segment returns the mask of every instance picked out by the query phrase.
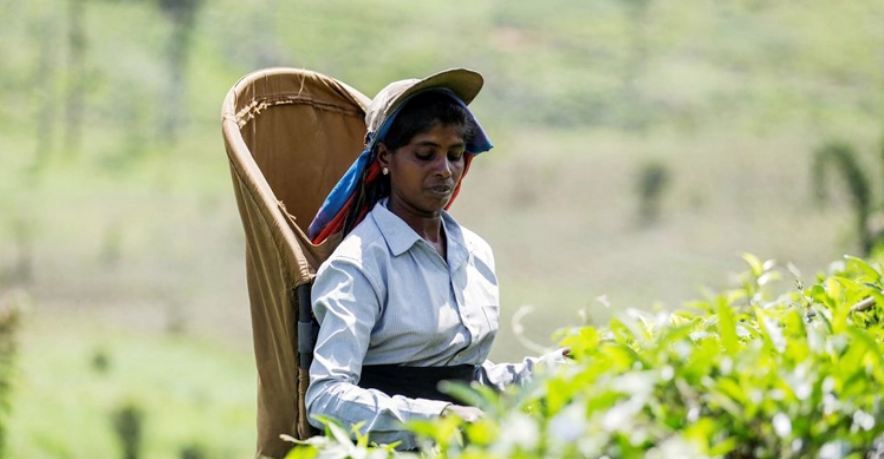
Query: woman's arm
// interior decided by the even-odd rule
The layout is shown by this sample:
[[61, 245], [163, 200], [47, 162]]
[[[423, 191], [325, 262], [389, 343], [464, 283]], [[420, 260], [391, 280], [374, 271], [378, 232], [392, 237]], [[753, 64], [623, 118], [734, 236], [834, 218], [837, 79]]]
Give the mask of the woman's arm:
[[317, 427], [322, 427], [312, 416], [319, 415], [337, 419], [349, 430], [353, 424], [364, 422], [360, 431], [370, 433], [372, 440], [381, 443], [403, 442], [399, 447], [409, 449], [415, 447], [413, 436], [404, 429], [403, 423], [412, 420], [438, 417], [450, 404], [445, 402], [388, 395], [375, 389], [363, 389], [357, 385], [373, 328], [381, 312], [378, 284], [372, 282], [355, 261], [336, 259], [320, 269], [313, 286], [313, 310], [320, 327], [310, 372], [310, 383], [306, 395], [306, 403], [311, 424]]

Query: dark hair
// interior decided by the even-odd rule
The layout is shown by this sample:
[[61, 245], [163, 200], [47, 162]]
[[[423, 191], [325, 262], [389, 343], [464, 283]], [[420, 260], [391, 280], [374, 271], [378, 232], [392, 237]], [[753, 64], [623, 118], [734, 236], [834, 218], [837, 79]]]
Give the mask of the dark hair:
[[444, 92], [432, 90], [415, 95], [405, 103], [393, 123], [385, 138], [381, 140], [389, 150], [393, 151], [409, 143], [414, 136], [432, 129], [437, 123], [443, 125], [459, 125], [462, 129], [462, 133], [465, 143], [469, 144], [474, 131], [470, 116], [465, 108], [454, 100], [451, 95]]
[[[385, 137], [381, 141], [391, 152], [409, 143], [414, 136], [432, 129], [437, 123], [445, 126], [456, 125], [461, 127], [464, 143], [469, 145], [476, 129], [466, 108], [453, 99], [452, 95], [439, 91], [430, 90], [416, 95], [409, 99], [399, 112]], [[364, 175], [360, 181], [355, 201], [346, 217], [342, 234], [347, 235], [363, 216], [365, 211], [370, 210], [377, 202], [390, 194], [390, 182], [388, 176], [381, 176], [372, 183], [367, 186]]]

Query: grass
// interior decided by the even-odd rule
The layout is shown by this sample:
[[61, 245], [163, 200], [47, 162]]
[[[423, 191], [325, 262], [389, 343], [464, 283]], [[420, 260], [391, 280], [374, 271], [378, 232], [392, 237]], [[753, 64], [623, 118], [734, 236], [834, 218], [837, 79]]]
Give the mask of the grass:
[[[133, 403], [144, 411], [143, 458], [177, 458], [181, 448], [192, 443], [201, 444], [210, 458], [243, 458], [253, 453], [255, 381], [249, 370], [253, 364], [249, 349], [229, 343], [157, 334], [141, 330], [125, 330], [90, 312], [74, 312], [37, 304], [25, 317], [13, 402], [13, 416], [9, 428], [9, 457], [106, 458], [119, 456], [119, 446], [112, 428], [111, 412], [127, 403]], [[93, 361], [99, 352], [107, 357], [107, 370], [97, 370]]]

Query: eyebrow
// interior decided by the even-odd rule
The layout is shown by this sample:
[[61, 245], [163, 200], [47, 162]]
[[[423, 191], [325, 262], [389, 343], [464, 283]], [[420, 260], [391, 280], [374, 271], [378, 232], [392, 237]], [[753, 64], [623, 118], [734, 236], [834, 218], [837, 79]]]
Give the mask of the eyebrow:
[[[432, 141], [426, 140], [428, 141], [423, 141], [416, 143], [418, 144], [415, 145], [420, 146], [441, 147], [442, 146]], [[457, 147], [461, 147], [465, 146], [465, 142], [459, 142], [454, 144], [453, 144], [448, 148]]]

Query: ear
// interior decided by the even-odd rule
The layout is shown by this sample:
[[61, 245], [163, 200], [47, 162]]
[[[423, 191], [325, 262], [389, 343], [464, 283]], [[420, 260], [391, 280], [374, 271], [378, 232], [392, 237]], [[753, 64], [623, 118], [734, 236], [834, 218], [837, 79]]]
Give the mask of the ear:
[[391, 153], [384, 143], [380, 142], [378, 146], [377, 156], [381, 166], [389, 168], [390, 164], [390, 157]]

